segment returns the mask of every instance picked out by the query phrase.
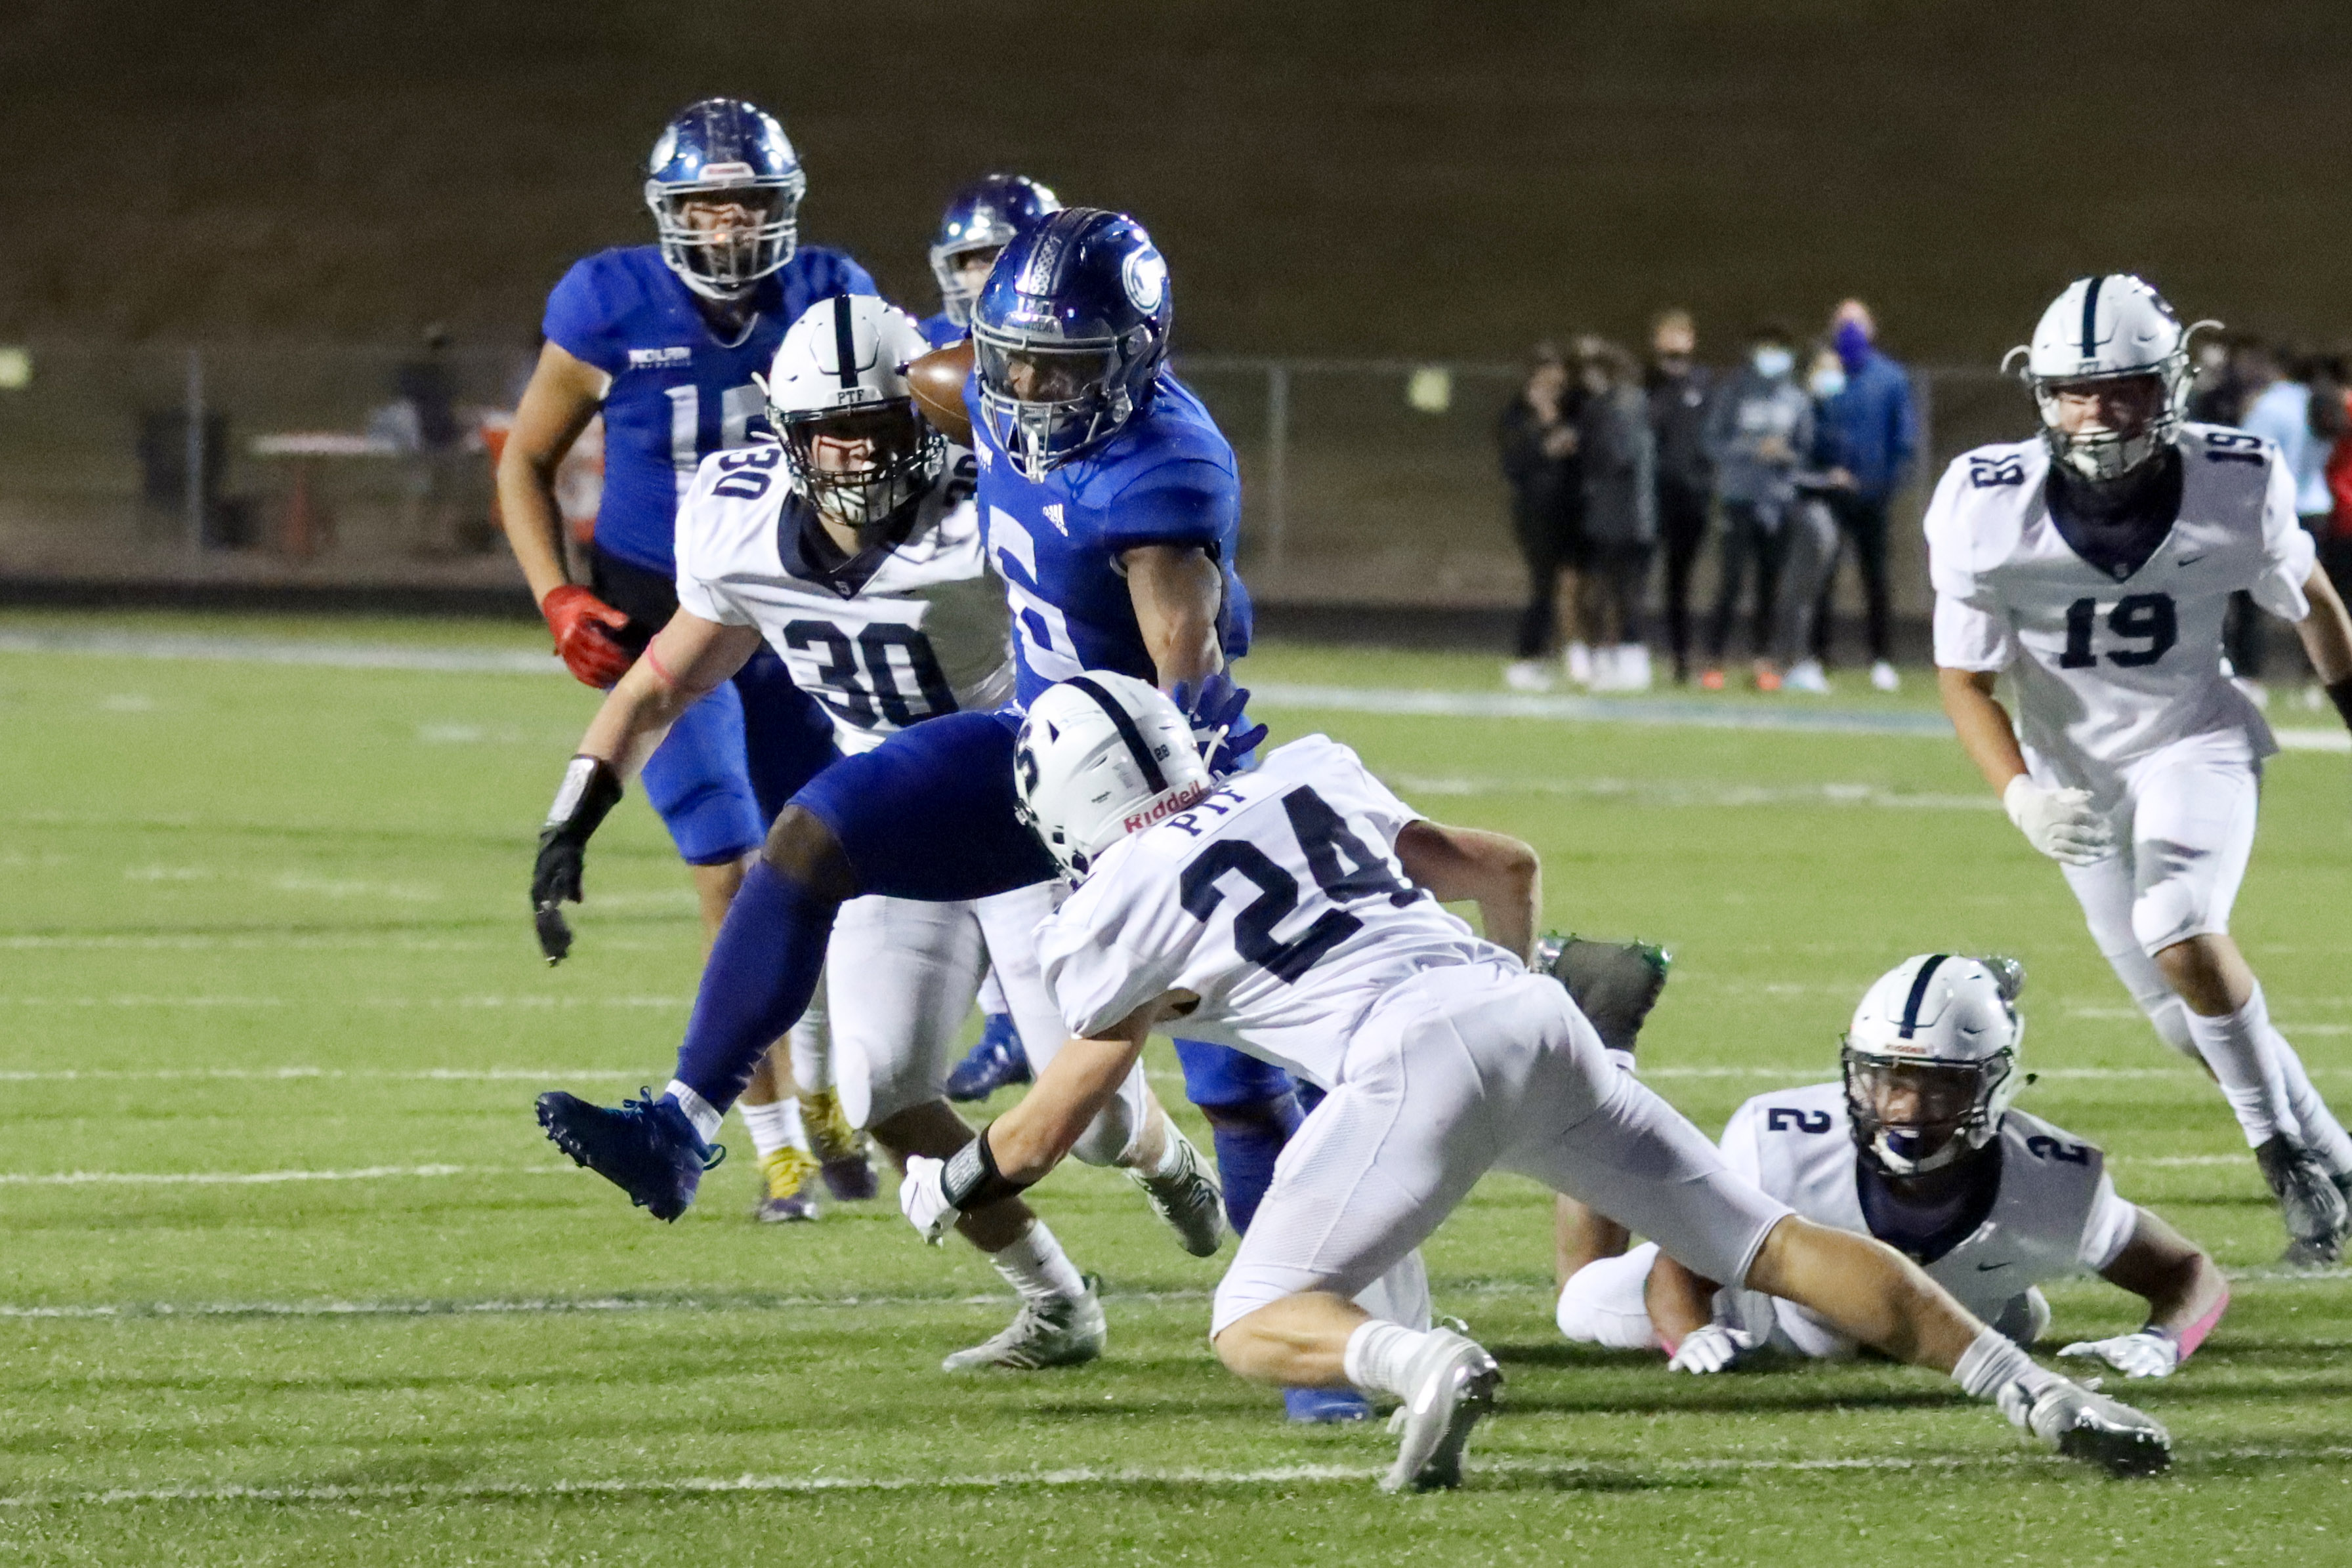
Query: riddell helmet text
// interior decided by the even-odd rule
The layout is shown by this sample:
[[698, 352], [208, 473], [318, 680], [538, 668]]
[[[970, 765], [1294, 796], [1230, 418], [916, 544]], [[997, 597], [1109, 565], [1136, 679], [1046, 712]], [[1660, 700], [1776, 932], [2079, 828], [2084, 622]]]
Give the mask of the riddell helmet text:
[[1196, 781], [1124, 818], [1123, 830], [1130, 833], [1150, 826], [1195, 804], [1209, 793], [1210, 786], [1205, 782]]

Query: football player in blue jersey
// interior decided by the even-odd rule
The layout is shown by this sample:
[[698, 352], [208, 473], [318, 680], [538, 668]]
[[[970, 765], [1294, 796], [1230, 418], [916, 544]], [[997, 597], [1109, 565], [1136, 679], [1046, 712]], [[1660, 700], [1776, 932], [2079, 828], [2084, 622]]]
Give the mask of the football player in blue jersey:
[[[714, 98], [691, 105], [665, 126], [648, 161], [644, 193], [656, 224], [658, 244], [604, 250], [573, 265], [549, 296], [541, 356], [521, 400], [499, 468], [499, 494], [507, 536], [568, 668], [587, 685], [609, 688], [676, 610], [672, 538], [676, 507], [705, 455], [749, 443], [765, 406], [753, 375], [768, 367], [788, 326], [813, 303], [840, 294], [877, 292], [866, 271], [840, 251], [798, 245], [798, 210], [807, 183], [797, 155], [776, 119], [746, 101]], [[824, 712], [765, 654], [683, 716], [644, 768], [645, 789], [692, 873], [707, 933], [712, 936], [780, 805], [837, 755]], [[745, 1111], [772, 1169], [762, 1217], [793, 1218], [806, 1163], [787, 1158], [798, 1111], [840, 1196], [871, 1196], [874, 1176], [837, 1105], [821, 1087], [801, 1106], [789, 1103], [763, 1062]], [[584, 585], [570, 580], [553, 486], [558, 466], [584, 427], [601, 413], [605, 430], [604, 486]]]
[[1027, 176], [992, 172], [959, 191], [945, 210], [929, 253], [930, 266], [940, 290], [941, 310], [919, 324], [934, 349], [961, 341], [969, 335], [971, 309], [999, 253], [1017, 236], [1063, 208], [1053, 191]]
[[[725, 1109], [740, 1093], [764, 1050], [809, 1004], [839, 904], [864, 893], [947, 902], [979, 897], [1058, 877], [1058, 867], [1015, 815], [1011, 758], [1022, 706], [1056, 682], [1106, 669], [1184, 692], [1206, 750], [1250, 751], [1264, 730], [1244, 727], [1238, 694], [1220, 673], [1248, 646], [1251, 608], [1234, 570], [1240, 489], [1234, 454], [1202, 402], [1165, 368], [1171, 310], [1166, 262], [1141, 226], [1121, 214], [1074, 207], [1013, 238], [993, 267], [973, 310], [971, 348], [937, 350], [915, 367], [919, 401], [952, 440], [970, 443], [980, 463], [978, 498], [991, 560], [1005, 581], [1018, 646], [1016, 704], [1002, 712], [944, 714], [827, 769], [781, 811], [715, 942], [673, 1079], [665, 1092], [606, 1110], [558, 1092], [540, 1096], [539, 1117], [558, 1145], [666, 1220], [689, 1206]], [[1181, 1045], [1189, 1094], [1210, 1116], [1232, 1219], [1244, 1228], [1271, 1180], [1274, 1157], [1301, 1118], [1293, 1085], [1277, 1069], [1220, 1048]], [[921, 394], [961, 359], [975, 361], [958, 411]], [[1361, 1404], [1325, 1405], [1320, 1396], [1298, 1403], [1306, 1419], [1361, 1418]]]
[[[992, 172], [958, 192], [944, 212], [928, 256], [940, 292], [941, 309], [919, 326], [934, 349], [961, 341], [969, 336], [971, 308], [999, 253], [1018, 235], [1063, 209], [1053, 191], [1024, 175]], [[992, 977], [982, 994], [983, 1035], [949, 1077], [946, 1092], [960, 1103], [983, 1100], [1003, 1087], [1029, 1082], [1034, 1075], [1018, 1033]]]

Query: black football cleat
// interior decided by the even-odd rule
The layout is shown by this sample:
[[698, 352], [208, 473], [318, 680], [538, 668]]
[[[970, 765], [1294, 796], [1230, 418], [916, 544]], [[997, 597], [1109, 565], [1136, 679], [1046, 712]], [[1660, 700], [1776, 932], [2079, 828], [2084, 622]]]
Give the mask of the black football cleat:
[[537, 1097], [537, 1118], [551, 1141], [574, 1162], [614, 1182], [657, 1219], [674, 1222], [692, 1203], [702, 1174], [720, 1163], [725, 1152], [722, 1145], [705, 1143], [677, 1103], [641, 1087], [641, 1098], [625, 1101], [619, 1108], [601, 1107], [564, 1092], [549, 1092]]

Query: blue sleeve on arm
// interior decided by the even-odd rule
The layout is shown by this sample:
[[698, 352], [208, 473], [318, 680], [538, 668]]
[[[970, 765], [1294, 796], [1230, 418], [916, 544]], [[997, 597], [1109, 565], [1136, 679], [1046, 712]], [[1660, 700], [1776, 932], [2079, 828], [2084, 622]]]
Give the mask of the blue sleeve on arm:
[[614, 310], [600, 283], [595, 256], [575, 263], [550, 294], [541, 327], [546, 338], [575, 358], [616, 376], [626, 366], [625, 346], [617, 341], [611, 328]]
[[1103, 532], [1104, 542], [1118, 551], [1152, 544], [1199, 546], [1218, 560], [1229, 560], [1238, 534], [1239, 490], [1229, 473], [1206, 462], [1190, 462], [1154, 471], [1145, 482], [1121, 493], [1109, 508]]

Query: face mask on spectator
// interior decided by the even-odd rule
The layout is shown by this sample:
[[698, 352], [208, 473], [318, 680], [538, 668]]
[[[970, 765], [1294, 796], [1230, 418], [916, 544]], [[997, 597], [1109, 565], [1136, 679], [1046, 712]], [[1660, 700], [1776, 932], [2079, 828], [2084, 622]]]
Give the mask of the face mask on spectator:
[[1787, 375], [1793, 366], [1793, 354], [1786, 348], [1766, 346], [1758, 348], [1751, 354], [1751, 363], [1759, 374], [1769, 379], [1775, 379]]
[[1872, 348], [1870, 336], [1859, 321], [1849, 319], [1840, 323], [1833, 335], [1832, 344], [1849, 374], [1858, 369], [1869, 357]]
[[1847, 379], [1843, 368], [1834, 363], [1822, 363], [1814, 368], [1808, 380], [1808, 391], [1817, 399], [1825, 401], [1840, 394], [1846, 388]]

